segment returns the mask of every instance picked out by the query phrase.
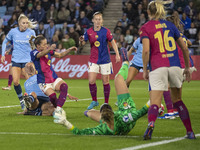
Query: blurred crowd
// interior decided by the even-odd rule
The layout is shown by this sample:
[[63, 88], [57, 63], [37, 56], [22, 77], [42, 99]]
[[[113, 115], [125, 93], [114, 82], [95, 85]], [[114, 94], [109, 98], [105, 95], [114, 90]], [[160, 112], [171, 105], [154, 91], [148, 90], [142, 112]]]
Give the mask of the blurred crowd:
[[[26, 15], [31, 19], [38, 22], [38, 26], [35, 30], [37, 35], [41, 34], [45, 36], [50, 44], [56, 44], [59, 49], [66, 49], [72, 46], [79, 46], [79, 36], [83, 34], [88, 28], [92, 26], [92, 16], [94, 12], [98, 11], [102, 12], [106, 6], [109, 0], [0, 0], [0, 42], [1, 44], [3, 39], [10, 29], [17, 26], [17, 19], [20, 13], [24, 13]], [[122, 16], [117, 22], [113, 32], [114, 39], [115, 39], [119, 48], [123, 46], [128, 48], [132, 46], [133, 42], [139, 37], [138, 31], [143, 24], [148, 21], [147, 9], [148, 3], [152, 0], [122, 0], [122, 8], [123, 12]], [[175, 13], [173, 12], [178, 12], [181, 20], [184, 25], [184, 30], [182, 31], [186, 37], [194, 44], [190, 49], [191, 54], [200, 54], [200, 8], [197, 8], [193, 1], [183, 0], [174, 0], [171, 4], [166, 6], [169, 15]]]
[[56, 44], [58, 49], [66, 49], [72, 46], [79, 46], [79, 36], [83, 34], [88, 28], [92, 26], [92, 21], [91, 23], [93, 13], [97, 11], [103, 12], [103, 11], [107, 4], [109, 0], [0, 0], [0, 37], [1, 35], [0, 44], [5, 36], [9, 31], [12, 28], [17, 26], [17, 19], [20, 14], [24, 13], [30, 20], [37, 21], [38, 26], [35, 30], [37, 36], [41, 34], [47, 38], [49, 44]]
[[[148, 21], [147, 7], [150, 0], [122, 0], [123, 10], [122, 18], [120, 18], [118, 22], [116, 24], [114, 31], [114, 37], [118, 45], [118, 47], [127, 47], [127, 48], [131, 47], [133, 43], [139, 36], [138, 32], [140, 28], [144, 23]], [[167, 14], [170, 15], [174, 13], [179, 13], [180, 19], [184, 27], [183, 31], [180, 31], [192, 42], [193, 46], [189, 48], [191, 54], [196, 55], [196, 54], [200, 55], [200, 8], [196, 7], [196, 6], [193, 1], [183, 0], [174, 0], [172, 3], [166, 6]]]

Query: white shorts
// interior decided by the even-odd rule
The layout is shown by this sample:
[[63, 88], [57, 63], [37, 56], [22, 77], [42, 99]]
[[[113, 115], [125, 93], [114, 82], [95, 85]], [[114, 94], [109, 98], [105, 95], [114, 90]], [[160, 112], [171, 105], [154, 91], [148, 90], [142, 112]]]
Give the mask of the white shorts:
[[55, 86], [62, 80], [62, 78], [58, 78], [52, 83], [39, 83], [39, 86], [41, 90], [45, 93], [46, 93], [46, 91], [50, 88], [54, 90], [55, 90]]
[[150, 89], [148, 90], [155, 90], [164, 91], [168, 91], [168, 82], [171, 88], [172, 87], [181, 88], [183, 79], [182, 71], [181, 68], [177, 67], [162, 67], [150, 72], [149, 75], [149, 84]]
[[105, 75], [113, 74], [113, 70], [112, 63], [111, 62], [106, 64], [97, 64], [89, 62], [88, 63], [89, 67], [88, 68], [88, 72], [102, 73], [100, 74]]
[[[194, 67], [190, 67], [190, 74], [191, 74], [195, 71], [197, 71], [197, 69], [193, 66]], [[186, 79], [186, 76], [184, 74], [183, 76], [183, 81], [187, 80]], [[182, 68], [182, 74], [184, 72], [184, 68]]]

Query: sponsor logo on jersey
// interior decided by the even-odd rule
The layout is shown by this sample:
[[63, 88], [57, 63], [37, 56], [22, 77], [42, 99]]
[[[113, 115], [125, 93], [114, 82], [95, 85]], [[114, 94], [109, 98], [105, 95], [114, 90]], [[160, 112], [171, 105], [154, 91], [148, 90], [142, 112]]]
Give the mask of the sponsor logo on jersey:
[[100, 45], [100, 42], [99, 41], [95, 41], [94, 45], [97, 47], [101, 46]]
[[129, 117], [128, 116], [124, 116], [123, 119], [124, 122], [128, 122], [129, 121]]

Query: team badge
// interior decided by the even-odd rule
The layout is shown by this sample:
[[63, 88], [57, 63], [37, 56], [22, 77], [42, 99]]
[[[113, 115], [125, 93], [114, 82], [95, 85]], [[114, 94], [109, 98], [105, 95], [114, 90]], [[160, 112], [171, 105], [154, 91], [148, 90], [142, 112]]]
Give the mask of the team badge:
[[46, 58], [48, 58], [48, 55], [45, 55]]
[[129, 106], [127, 102], [124, 102], [123, 105], [124, 109], [128, 109], [131, 108], [130, 105]]
[[26, 37], [29, 38], [30, 38], [28, 34]]
[[99, 41], [95, 41], [94, 45], [97, 47], [101, 46], [100, 45], [100, 42]]
[[98, 35], [95, 35], [96, 40], [98, 37]]

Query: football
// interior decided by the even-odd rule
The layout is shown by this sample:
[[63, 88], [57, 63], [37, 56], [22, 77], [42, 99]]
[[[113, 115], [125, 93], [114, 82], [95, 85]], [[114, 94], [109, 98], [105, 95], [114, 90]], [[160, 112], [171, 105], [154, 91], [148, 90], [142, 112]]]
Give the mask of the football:
[[164, 107], [162, 103], [158, 111], [159, 112], [159, 116], [162, 116], [164, 112]]

